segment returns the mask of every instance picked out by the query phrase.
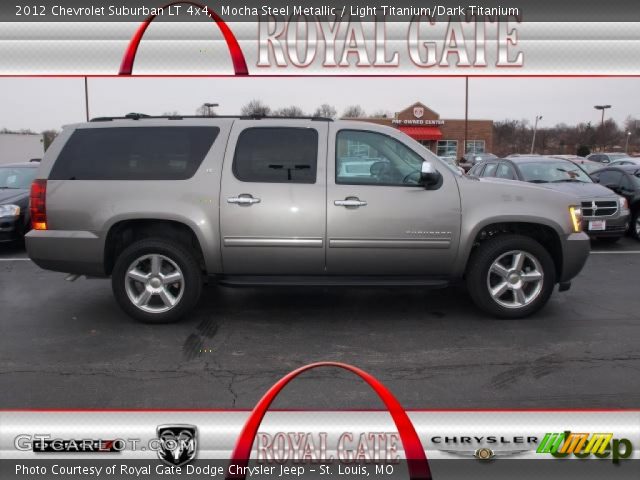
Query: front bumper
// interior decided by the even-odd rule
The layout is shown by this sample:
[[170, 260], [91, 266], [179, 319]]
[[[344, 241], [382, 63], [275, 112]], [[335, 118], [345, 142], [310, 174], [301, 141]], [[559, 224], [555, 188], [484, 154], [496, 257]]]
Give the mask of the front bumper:
[[0, 217], [0, 242], [9, 242], [21, 239], [24, 235], [23, 221], [21, 217]]
[[[615, 217], [585, 217], [583, 221], [583, 231], [588, 234], [591, 238], [614, 237], [619, 237], [624, 235], [628, 228], [630, 217], [628, 213], [623, 215], [619, 215]], [[589, 221], [598, 221], [603, 219], [606, 223], [606, 230], [589, 230]]]
[[588, 235], [584, 232], [569, 234], [562, 242], [562, 271], [558, 282], [563, 283], [568, 282], [578, 274], [583, 268], [589, 256], [590, 250], [590, 240]]

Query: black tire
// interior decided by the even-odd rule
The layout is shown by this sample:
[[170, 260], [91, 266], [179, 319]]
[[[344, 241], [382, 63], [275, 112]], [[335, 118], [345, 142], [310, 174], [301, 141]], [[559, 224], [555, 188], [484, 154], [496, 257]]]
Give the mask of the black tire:
[[621, 236], [617, 236], [613, 237], [601, 237], [597, 238], [598, 241], [604, 244], [606, 244], [611, 245], [617, 243], [621, 238]]
[[[550, 254], [540, 243], [529, 237], [512, 234], [496, 237], [482, 242], [473, 253], [467, 266], [466, 279], [467, 290], [475, 304], [483, 311], [497, 318], [514, 319], [526, 317], [536, 312], [546, 304], [553, 291], [556, 281], [556, 274], [554, 262]], [[493, 298], [489, 290], [489, 270], [494, 262], [503, 255], [515, 250], [524, 252], [536, 259], [543, 273], [539, 292], [528, 303], [520, 307], [510, 307], [502, 305]], [[506, 291], [505, 296], [510, 295]], [[515, 301], [515, 293], [512, 294]]]
[[640, 240], [640, 207], [633, 212], [632, 219], [629, 230], [630, 230], [631, 236], [637, 240]]
[[[113, 293], [119, 305], [128, 315], [137, 320], [146, 323], [159, 324], [176, 322], [191, 312], [197, 304], [202, 290], [203, 276], [198, 262], [190, 249], [177, 242], [160, 238], [152, 238], [137, 241], [124, 249], [115, 262], [112, 274], [112, 285]], [[182, 276], [182, 280], [171, 284], [172, 289], [180, 284], [182, 293], [174, 297], [177, 301], [165, 311], [160, 311], [153, 312], [145, 311], [133, 303], [127, 292], [127, 273], [133, 262], [143, 257], [154, 255], [164, 257], [165, 266], [171, 262], [178, 266]], [[138, 288], [142, 291], [144, 287], [141, 282], [129, 288]]]

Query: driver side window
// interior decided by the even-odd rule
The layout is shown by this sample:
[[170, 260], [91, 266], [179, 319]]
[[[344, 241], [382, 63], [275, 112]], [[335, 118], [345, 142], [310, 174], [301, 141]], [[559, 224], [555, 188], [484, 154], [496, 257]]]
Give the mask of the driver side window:
[[336, 184], [367, 185], [407, 186], [420, 186], [420, 174], [423, 158], [395, 139], [386, 135], [374, 132], [353, 130], [343, 130], [337, 133], [336, 148]]

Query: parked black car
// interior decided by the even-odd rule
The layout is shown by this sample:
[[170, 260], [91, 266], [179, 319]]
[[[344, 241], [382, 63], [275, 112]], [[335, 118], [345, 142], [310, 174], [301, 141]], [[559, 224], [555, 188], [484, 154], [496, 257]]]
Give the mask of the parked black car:
[[640, 240], [640, 165], [623, 165], [607, 167], [592, 173], [591, 176], [593, 180], [610, 189], [627, 199], [631, 212], [630, 232], [636, 239]]
[[29, 200], [30, 187], [37, 171], [38, 163], [32, 162], [30, 163], [19, 163], [0, 165], [0, 242], [7, 242], [21, 239], [30, 227]]
[[580, 199], [583, 217], [583, 229], [591, 238], [610, 243], [614, 243], [624, 236], [629, 224], [629, 214], [628, 203], [625, 198], [605, 187], [594, 182], [580, 166], [568, 160], [537, 155], [531, 156], [522, 155], [501, 159], [489, 160], [478, 163], [469, 171], [469, 175], [481, 177], [492, 177], [534, 183], [546, 188], [574, 195]]

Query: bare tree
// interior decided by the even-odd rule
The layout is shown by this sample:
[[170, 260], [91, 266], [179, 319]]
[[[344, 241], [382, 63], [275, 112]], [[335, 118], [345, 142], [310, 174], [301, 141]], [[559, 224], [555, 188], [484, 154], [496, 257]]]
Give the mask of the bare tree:
[[345, 118], [362, 118], [366, 116], [366, 114], [363, 108], [359, 105], [351, 105], [353, 106], [348, 106], [343, 113], [342, 117]]
[[44, 150], [46, 151], [52, 143], [59, 133], [59, 131], [52, 129], [50, 130], [46, 130], [42, 132]]
[[271, 108], [258, 99], [253, 99], [241, 108], [241, 115], [246, 116], [268, 116], [271, 112]]
[[205, 103], [198, 107], [196, 111], [196, 115], [206, 117], [212, 117], [217, 116], [217, 114], [214, 107], [209, 106]]
[[319, 106], [314, 112], [313, 116], [316, 117], [329, 118], [334, 119], [337, 115], [337, 111], [334, 107], [326, 103]]
[[382, 109], [380, 109], [375, 111], [371, 114], [367, 116], [370, 118], [389, 118], [393, 117], [393, 115], [390, 111]]
[[304, 112], [300, 107], [293, 105], [286, 107], [277, 110], [273, 112], [274, 116], [291, 117], [301, 117], [306, 116]]

